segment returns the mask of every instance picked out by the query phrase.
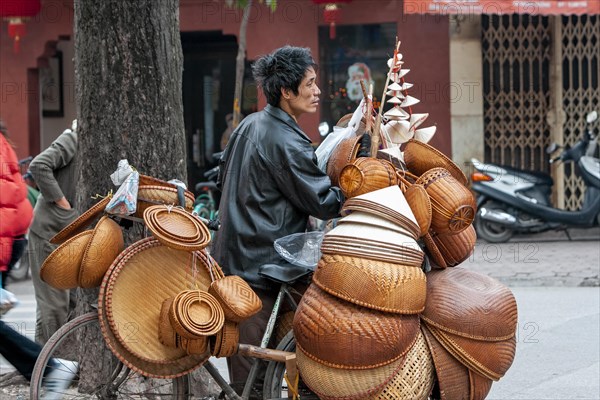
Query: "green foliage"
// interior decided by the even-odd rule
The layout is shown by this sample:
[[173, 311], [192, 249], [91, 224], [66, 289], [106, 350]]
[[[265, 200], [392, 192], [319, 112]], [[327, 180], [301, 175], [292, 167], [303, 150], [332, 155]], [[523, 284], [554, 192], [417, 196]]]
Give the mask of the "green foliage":
[[[245, 8], [248, 4], [250, 0], [225, 0], [226, 7], [241, 9]], [[277, 0], [259, 0], [259, 3], [264, 3], [270, 8], [271, 12], [275, 12], [277, 5]]]

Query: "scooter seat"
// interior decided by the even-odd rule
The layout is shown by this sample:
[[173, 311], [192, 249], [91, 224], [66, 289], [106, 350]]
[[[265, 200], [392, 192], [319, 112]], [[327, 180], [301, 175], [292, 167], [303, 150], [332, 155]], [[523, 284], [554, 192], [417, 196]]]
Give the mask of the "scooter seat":
[[264, 264], [259, 267], [258, 275], [270, 279], [279, 283], [286, 283], [290, 284], [305, 276], [309, 275], [312, 271], [309, 269], [291, 264], [282, 265], [274, 264]]
[[508, 166], [502, 166], [502, 168], [524, 180], [529, 181], [536, 185], [553, 186], [553, 180], [551, 176], [543, 172], [535, 171], [526, 171]]

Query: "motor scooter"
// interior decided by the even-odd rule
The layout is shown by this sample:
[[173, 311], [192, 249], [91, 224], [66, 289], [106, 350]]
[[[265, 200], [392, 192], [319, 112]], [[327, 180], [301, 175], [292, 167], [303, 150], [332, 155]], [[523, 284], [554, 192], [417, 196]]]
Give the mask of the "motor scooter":
[[547, 153], [551, 155], [562, 149], [559, 155], [549, 160], [551, 165], [558, 162], [572, 162], [576, 165], [575, 172], [585, 181], [586, 187], [582, 208], [576, 211], [570, 211], [554, 208], [550, 202], [553, 180], [550, 175], [540, 172], [533, 172], [492, 164], [482, 163], [475, 159], [471, 160], [475, 171], [471, 175], [472, 189], [477, 195], [477, 214], [475, 220], [475, 227], [479, 237], [489, 242], [498, 243], [506, 242], [516, 233], [533, 233], [551, 230], [564, 230], [570, 239], [568, 228], [582, 228], [600, 225], [600, 159], [594, 157], [597, 145], [596, 138], [593, 134], [592, 125], [598, 118], [598, 113], [594, 111], [586, 116], [587, 130], [576, 144], [569, 148], [563, 148], [554, 143], [547, 148]]

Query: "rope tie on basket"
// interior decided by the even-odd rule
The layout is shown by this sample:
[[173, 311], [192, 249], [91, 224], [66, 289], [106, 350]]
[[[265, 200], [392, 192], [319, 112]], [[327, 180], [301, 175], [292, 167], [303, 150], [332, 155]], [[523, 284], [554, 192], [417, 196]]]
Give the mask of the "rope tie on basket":
[[197, 280], [198, 270], [196, 262], [197, 257], [196, 252], [192, 252], [191, 255], [192, 258], [191, 269], [192, 280], [193, 284], [191, 285], [191, 289], [194, 289], [199, 290], [198, 283], [197, 285]]
[[111, 197], [113, 195], [113, 191], [111, 188], [108, 193], [106, 195], [102, 195], [98, 193], [97, 193], [89, 198], [96, 200], [99, 199], [103, 199], [107, 197]]
[[292, 393], [293, 397], [291, 398], [294, 400], [300, 400], [299, 389], [298, 390], [299, 380], [299, 374], [297, 373], [293, 385], [290, 381], [287, 373], [284, 373], [284, 378], [288, 386], [288, 390]]

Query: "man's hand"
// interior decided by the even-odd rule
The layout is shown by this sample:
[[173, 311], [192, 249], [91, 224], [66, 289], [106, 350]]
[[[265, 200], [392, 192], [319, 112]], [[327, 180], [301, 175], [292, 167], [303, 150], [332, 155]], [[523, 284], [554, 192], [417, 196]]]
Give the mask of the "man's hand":
[[71, 208], [71, 206], [67, 199], [64, 197], [62, 197], [62, 198], [56, 201], [55, 200], [55, 204], [64, 209], [70, 210]]

